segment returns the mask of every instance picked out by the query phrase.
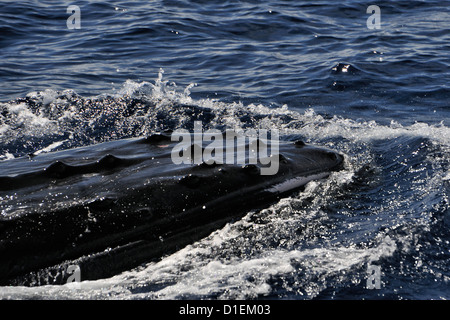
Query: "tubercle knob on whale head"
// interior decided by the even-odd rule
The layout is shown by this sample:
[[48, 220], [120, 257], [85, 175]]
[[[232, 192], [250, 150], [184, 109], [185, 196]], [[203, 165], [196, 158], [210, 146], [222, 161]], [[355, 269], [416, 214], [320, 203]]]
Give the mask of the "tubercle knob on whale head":
[[302, 140], [296, 140], [294, 143], [294, 145], [298, 147], [302, 147], [306, 145], [306, 143]]

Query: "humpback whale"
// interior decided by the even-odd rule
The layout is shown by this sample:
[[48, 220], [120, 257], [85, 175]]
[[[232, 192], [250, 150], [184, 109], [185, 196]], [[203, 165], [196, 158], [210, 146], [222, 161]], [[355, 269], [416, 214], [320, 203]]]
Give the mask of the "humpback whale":
[[308, 145], [300, 141], [280, 141], [278, 158], [279, 164], [278, 173], [271, 175], [261, 175], [261, 164], [225, 164], [207, 162], [175, 165], [170, 158], [174, 144], [169, 133], [162, 132], [145, 137], [123, 139], [94, 145], [18, 158], [0, 162], [0, 285], [23, 285], [66, 284], [69, 276], [68, 267], [76, 265], [81, 271], [81, 281], [106, 278], [162, 257], [204, 237], [250, 211], [264, 208], [303, 186], [309, 181], [324, 178], [343, 167], [343, 155], [329, 149]]

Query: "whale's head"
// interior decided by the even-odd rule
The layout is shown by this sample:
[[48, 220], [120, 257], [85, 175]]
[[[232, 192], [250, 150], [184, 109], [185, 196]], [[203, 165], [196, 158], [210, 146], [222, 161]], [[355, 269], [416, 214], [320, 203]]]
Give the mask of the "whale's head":
[[[0, 176], [0, 196], [5, 200], [0, 203], [4, 215], [0, 220], [0, 254], [2, 258], [0, 265], [0, 284], [27, 284], [64, 283], [67, 279], [52, 275], [64, 274], [69, 265], [79, 266], [84, 281], [108, 277], [171, 252], [207, 235], [214, 230], [249, 211], [267, 207], [289, 192], [297, 190], [310, 181], [324, 178], [343, 167], [344, 157], [338, 153], [328, 149], [311, 146], [300, 141], [252, 140], [246, 148], [230, 148], [220, 154], [219, 144], [198, 145], [194, 139], [184, 146], [173, 141], [170, 136], [153, 135], [147, 138], [128, 139], [35, 156], [32, 162], [26, 157], [0, 162], [0, 171], [9, 175]], [[173, 150], [180, 153], [178, 158], [188, 162], [174, 163]], [[20, 203], [10, 194], [21, 193]], [[210, 162], [212, 156], [223, 162]], [[197, 155], [200, 163], [191, 163]]]
[[275, 150], [272, 147], [270, 160], [266, 161], [262, 159], [261, 174], [265, 175], [286, 176], [306, 176], [321, 173], [328, 173], [342, 169], [344, 164], [344, 156], [336, 151], [321, 147], [310, 146], [300, 140], [293, 142], [280, 142]]
[[337, 171], [343, 169], [344, 160], [344, 156], [336, 151], [321, 147], [310, 146], [306, 145], [302, 140], [298, 140], [294, 142], [294, 148], [290, 148], [285, 154], [290, 156], [301, 171], [306, 171], [311, 170], [311, 172], [326, 171]]

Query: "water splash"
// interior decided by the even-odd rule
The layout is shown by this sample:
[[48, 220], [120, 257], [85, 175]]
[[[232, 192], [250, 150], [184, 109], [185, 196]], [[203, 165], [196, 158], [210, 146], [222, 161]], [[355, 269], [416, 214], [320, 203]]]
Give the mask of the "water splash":
[[[450, 274], [448, 267], [450, 252], [448, 219], [450, 187], [449, 183], [450, 129], [443, 124], [433, 125], [418, 122], [411, 125], [403, 125], [393, 121], [387, 126], [374, 121], [356, 120], [321, 114], [311, 108], [300, 113], [285, 106], [275, 108], [259, 104], [248, 104], [210, 99], [192, 99], [190, 92], [194, 84], [181, 89], [164, 79], [162, 70], [154, 83], [127, 81], [118, 92], [94, 97], [81, 97], [72, 91], [33, 93], [24, 98], [0, 105], [0, 122], [1, 160], [38, 151], [42, 152], [147, 134], [152, 131], [187, 126], [196, 117], [202, 119], [207, 126], [217, 128], [227, 127], [277, 129], [285, 140], [302, 139], [306, 142], [330, 147], [346, 155], [346, 170], [334, 174], [327, 180], [308, 184], [303, 192], [293, 195], [262, 211], [248, 213], [244, 219], [231, 223], [202, 240], [162, 260], [105, 280], [82, 282], [76, 291], [69, 286], [37, 288], [0, 288], [0, 298], [53, 298], [100, 299], [247, 298], [296, 296], [300, 298], [343, 297], [357, 291], [361, 297], [375, 297], [383, 294], [397, 298], [415, 296], [407, 284], [412, 281], [432, 281], [441, 287], [448, 285]], [[384, 273], [382, 291], [365, 290], [366, 268], [368, 263], [378, 263]]]

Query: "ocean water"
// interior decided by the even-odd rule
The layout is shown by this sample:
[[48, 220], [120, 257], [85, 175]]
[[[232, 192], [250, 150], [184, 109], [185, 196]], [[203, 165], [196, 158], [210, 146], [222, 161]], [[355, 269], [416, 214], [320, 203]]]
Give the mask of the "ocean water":
[[[0, 1], [0, 162], [35, 153], [50, 152], [132, 137], [145, 136], [151, 132], [192, 126], [192, 117], [182, 106], [191, 105], [209, 109], [202, 121], [209, 128], [227, 127], [278, 129], [285, 140], [302, 139], [308, 143], [335, 149], [346, 156], [345, 168], [324, 180], [309, 183], [304, 191], [295, 193], [260, 211], [250, 211], [242, 218], [177, 252], [108, 279], [42, 287], [0, 287], [0, 299], [400, 299], [450, 299], [450, 23], [450, 1], [379, 1], [375, 3], [380, 9], [380, 29], [368, 29], [367, 2], [354, 0], [337, 3], [330, 1], [162, 1], [30, 1]], [[80, 7], [80, 29], [68, 29], [68, 5]]]

